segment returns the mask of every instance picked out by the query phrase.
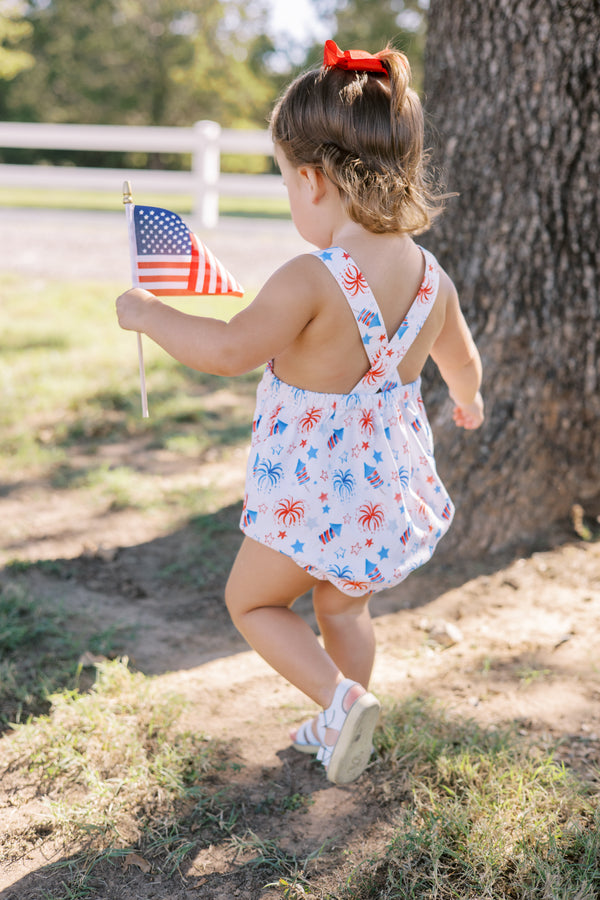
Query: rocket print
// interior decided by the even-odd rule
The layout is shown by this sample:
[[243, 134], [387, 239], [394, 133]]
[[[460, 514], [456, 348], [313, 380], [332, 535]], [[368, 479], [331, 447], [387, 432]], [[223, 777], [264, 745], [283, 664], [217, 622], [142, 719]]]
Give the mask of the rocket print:
[[243, 513], [242, 522], [245, 528], [246, 527], [256, 522], [257, 516], [257, 512], [246, 509]]
[[328, 449], [333, 450], [335, 446], [337, 446], [343, 438], [344, 432], [344, 428], [340, 429], [334, 430], [327, 443]]
[[310, 481], [310, 477], [307, 472], [306, 463], [299, 459], [298, 458], [297, 465], [295, 471], [295, 476], [299, 484], [305, 484]]
[[383, 479], [379, 473], [376, 468], [368, 466], [365, 462], [364, 467], [364, 476], [371, 486], [377, 488], [381, 487], [384, 483]]
[[341, 532], [341, 524], [331, 524], [328, 529], [319, 535], [319, 541], [324, 545], [328, 544], [335, 537], [339, 536]]
[[376, 583], [381, 582], [385, 580], [377, 565], [366, 559], [365, 568], [365, 573], [371, 582]]
[[369, 328], [381, 325], [381, 321], [377, 312], [369, 310], [368, 308], [363, 308], [360, 313], [357, 321], [365, 325]]

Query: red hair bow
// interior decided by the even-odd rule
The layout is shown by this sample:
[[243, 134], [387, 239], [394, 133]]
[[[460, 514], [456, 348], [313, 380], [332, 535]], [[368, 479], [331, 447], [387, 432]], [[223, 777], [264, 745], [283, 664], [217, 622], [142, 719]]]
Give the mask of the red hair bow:
[[379, 54], [373, 55], [365, 51], [357, 50], [353, 50], [341, 51], [337, 45], [333, 40], [327, 40], [325, 44], [323, 66], [336, 68], [353, 71], [364, 71], [371, 72], [375, 74], [388, 75], [386, 68], [382, 64]]

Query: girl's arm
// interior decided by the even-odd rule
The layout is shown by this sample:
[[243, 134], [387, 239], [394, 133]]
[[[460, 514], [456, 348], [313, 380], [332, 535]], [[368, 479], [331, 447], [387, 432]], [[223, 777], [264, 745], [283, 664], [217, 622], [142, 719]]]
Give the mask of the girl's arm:
[[450, 395], [455, 404], [453, 417], [456, 424], [467, 429], [474, 429], [481, 425], [484, 417], [483, 402], [480, 392], [482, 376], [482, 368], [480, 356], [468, 326], [461, 311], [457, 292], [449, 278], [445, 275], [448, 291], [444, 325], [431, 351], [431, 355], [449, 389]]
[[191, 368], [212, 374], [237, 375], [250, 371], [272, 358], [289, 346], [317, 313], [317, 298], [316, 277], [320, 272], [320, 262], [311, 256], [306, 255], [295, 258], [274, 273], [251, 304], [227, 322], [207, 317], [189, 315], [163, 303], [147, 291], [137, 288], [125, 292], [116, 301], [118, 319], [122, 328], [144, 333], [180, 362]]

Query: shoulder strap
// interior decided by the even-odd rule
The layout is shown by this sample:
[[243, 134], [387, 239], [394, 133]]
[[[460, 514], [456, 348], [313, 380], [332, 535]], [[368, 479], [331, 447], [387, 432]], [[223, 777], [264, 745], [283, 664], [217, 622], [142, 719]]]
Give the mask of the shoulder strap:
[[372, 365], [380, 346], [388, 341], [384, 323], [374, 296], [364, 276], [349, 254], [340, 247], [331, 247], [325, 250], [312, 253], [322, 260], [335, 279], [343, 293], [354, 315], [369, 360]]
[[398, 355], [398, 366], [424, 324], [433, 307], [438, 294], [440, 275], [439, 266], [434, 255], [420, 246], [425, 262], [425, 269], [423, 278], [416, 296], [400, 327], [390, 341], [390, 344]]

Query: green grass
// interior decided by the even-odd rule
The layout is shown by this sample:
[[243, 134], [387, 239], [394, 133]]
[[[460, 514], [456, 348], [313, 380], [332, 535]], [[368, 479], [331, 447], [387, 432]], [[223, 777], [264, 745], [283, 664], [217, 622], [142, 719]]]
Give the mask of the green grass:
[[[64, 209], [103, 211], [123, 211], [121, 192], [118, 184], [114, 193], [95, 191], [82, 191], [59, 189], [0, 188], [0, 207]], [[220, 196], [219, 211], [221, 215], [235, 217], [290, 219], [288, 198]], [[192, 196], [165, 194], [144, 194], [143, 203], [167, 208], [181, 215], [189, 215], [192, 211]]]
[[376, 740], [388, 795], [401, 804], [395, 819], [394, 834], [381, 854], [355, 870], [342, 897], [354, 900], [421, 900], [425, 898], [476, 900], [486, 897], [501, 900], [555, 900], [573, 898], [592, 900], [600, 893], [600, 841], [597, 784], [584, 782], [554, 759], [552, 752], [518, 739], [512, 732], [493, 729], [486, 730], [472, 722], [449, 718], [433, 705], [414, 700], [388, 712]]
[[[63, 691], [52, 696], [51, 714], [17, 728], [10, 746], [9, 771], [18, 766], [36, 779], [49, 800], [46, 831], [79, 851], [72, 874], [90, 873], [101, 860], [137, 850], [169, 874], [176, 870], [181, 859], [198, 841], [190, 841], [192, 825], [201, 819], [210, 820], [212, 813], [201, 785], [208, 775], [225, 766], [221, 745], [200, 734], [185, 732], [176, 727], [186, 701], [174, 694], [159, 691], [154, 680], [129, 671], [125, 660], [99, 665], [98, 678], [90, 693]], [[206, 827], [205, 834], [213, 834], [213, 828]]]
[[[97, 867], [136, 854], [157, 875], [180, 877], [189, 855], [209, 846], [225, 848], [235, 865], [252, 870], [264, 887], [278, 888], [284, 898], [313, 896], [328, 900], [482, 900], [595, 900], [600, 892], [600, 845], [597, 782], [586, 782], [556, 761], [551, 750], [522, 740], [511, 732], [483, 728], [470, 721], [448, 717], [436, 705], [413, 698], [386, 708], [375, 741], [377, 756], [368, 776], [380, 807], [385, 842], [374, 855], [339, 854], [340, 836], [326, 836], [305, 855], [291, 851], [287, 842], [259, 834], [254, 824], [257, 816], [279, 822], [283, 831], [286, 816], [311, 806], [313, 796], [288, 792], [273, 780], [262, 786], [260, 803], [232, 777], [238, 768], [231, 747], [184, 729], [178, 724], [189, 702], [161, 687], [161, 681], [130, 672], [124, 660], [99, 665], [98, 679], [91, 692], [63, 691], [53, 696], [50, 714], [15, 729], [6, 771], [36, 780], [48, 799], [48, 814], [38, 827], [73, 849], [69, 859], [59, 864], [63, 888], [78, 898], [93, 890]], [[8, 860], [14, 848], [7, 837], [3, 852]], [[20, 803], [17, 782], [13, 802]], [[317, 859], [323, 877], [314, 873]]]
[[[93, 506], [117, 509], [129, 506], [173, 510], [185, 497], [184, 512], [194, 516], [214, 507], [217, 499], [208, 487], [189, 492], [187, 484], [160, 479], [134, 462], [114, 464], [110, 447], [116, 443], [137, 441], [140, 449], [159, 455], [165, 452], [187, 464], [190, 471], [206, 457], [221, 458], [247, 443], [258, 373], [232, 380], [200, 374], [181, 366], [150, 341], [144, 341], [145, 365], [151, 419], [141, 419], [136, 337], [118, 328], [113, 304], [119, 288], [95, 284], [30, 282], [14, 277], [3, 278], [0, 317], [0, 480], [7, 490], [25, 478], [49, 480], [56, 490], [78, 491]], [[200, 298], [185, 306], [200, 314], [230, 319], [248, 300]]]
[[[117, 622], [102, 630], [89, 621], [86, 615], [69, 613], [56, 601], [33, 596], [16, 578], [0, 587], [0, 730], [11, 724], [48, 710], [50, 696], [59, 689], [74, 689], [79, 685], [82, 671], [81, 658], [84, 653], [107, 655], [113, 653], [123, 638], [124, 631]], [[20, 566], [11, 567], [14, 574], [18, 574]]]

